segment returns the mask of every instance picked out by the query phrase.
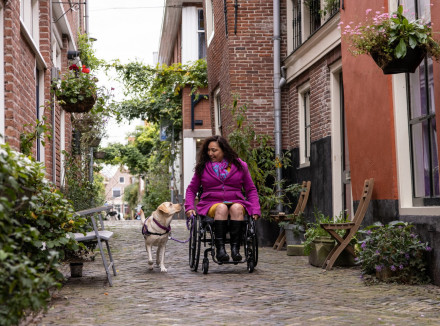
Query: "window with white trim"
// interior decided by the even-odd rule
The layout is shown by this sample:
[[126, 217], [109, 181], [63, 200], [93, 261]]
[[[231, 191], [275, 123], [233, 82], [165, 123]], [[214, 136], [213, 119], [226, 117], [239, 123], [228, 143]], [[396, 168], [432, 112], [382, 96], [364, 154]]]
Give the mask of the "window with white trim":
[[197, 10], [198, 14], [198, 24], [197, 28], [198, 36], [198, 59], [206, 58], [206, 47], [205, 30], [205, 26], [203, 9], [199, 9]]
[[308, 166], [310, 163], [311, 132], [310, 107], [310, 83], [308, 82], [298, 88], [299, 114], [298, 113], [299, 121], [299, 135], [300, 141], [299, 150], [300, 166]]
[[[439, 160], [437, 138], [434, 86], [434, 81], [433, 62], [431, 58], [426, 57], [419, 66], [415, 73], [410, 74], [406, 74], [407, 88], [408, 118], [408, 125], [411, 165], [412, 184], [413, 206], [440, 206], [440, 189]], [[406, 0], [400, 2], [408, 12], [413, 13], [414, 18], [429, 22], [431, 17], [429, 0]]]
[[[323, 24], [337, 13], [339, 12], [340, 4], [340, 0], [329, 1], [315, 0], [289, 0], [287, 7], [287, 15], [288, 19], [291, 23], [288, 26], [288, 36], [289, 34], [288, 43], [293, 42], [288, 48], [294, 50], [297, 48], [320, 28]], [[290, 33], [290, 28], [292, 29]]]
[[207, 39], [207, 45], [209, 46], [214, 34], [214, 20], [213, 1], [211, 0], [205, 0], [205, 13], [206, 25], [205, 27]]
[[219, 89], [215, 91], [214, 100], [214, 110], [215, 130], [215, 134], [218, 135], [222, 135], [222, 131], [221, 112], [221, 102], [220, 91]]
[[36, 44], [40, 43], [39, 42], [39, 0], [20, 0], [20, 18], [23, 23]]
[[112, 197], [117, 198], [117, 197], [121, 197], [121, 188], [119, 187], [116, 187], [112, 188]]

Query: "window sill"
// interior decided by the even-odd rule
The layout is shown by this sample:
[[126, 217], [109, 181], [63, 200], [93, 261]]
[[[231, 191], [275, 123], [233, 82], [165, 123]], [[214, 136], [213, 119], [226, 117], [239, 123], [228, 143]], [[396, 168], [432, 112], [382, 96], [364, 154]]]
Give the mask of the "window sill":
[[25, 38], [35, 55], [37, 63], [37, 66], [41, 69], [47, 69], [47, 66], [42, 55], [39, 50], [38, 47], [29, 31], [22, 20], [20, 18], [20, 30], [22, 34], [23, 34]]
[[301, 163], [298, 168], [299, 169], [310, 167], [310, 161], [306, 161], [308, 162]]

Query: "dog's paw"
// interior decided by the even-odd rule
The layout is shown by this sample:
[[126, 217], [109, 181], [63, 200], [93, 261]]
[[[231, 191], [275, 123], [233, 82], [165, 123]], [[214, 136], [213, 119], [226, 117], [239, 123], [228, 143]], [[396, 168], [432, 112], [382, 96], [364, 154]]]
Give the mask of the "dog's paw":
[[167, 271], [167, 269], [163, 266], [161, 266], [160, 269], [162, 273], [166, 273]]
[[153, 260], [148, 260], [148, 264], [151, 265], [155, 264], [154, 263]]

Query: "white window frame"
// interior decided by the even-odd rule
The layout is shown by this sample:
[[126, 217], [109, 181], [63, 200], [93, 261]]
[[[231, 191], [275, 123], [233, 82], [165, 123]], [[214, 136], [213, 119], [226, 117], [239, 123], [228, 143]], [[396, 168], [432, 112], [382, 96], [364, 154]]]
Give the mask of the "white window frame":
[[0, 3], [0, 144], [5, 144], [5, 104], [4, 83], [4, 8], [2, 3]]
[[22, 22], [27, 29], [29, 34], [37, 45], [39, 44], [39, 0], [20, 0], [20, 18]]
[[208, 48], [214, 36], [215, 27], [214, 22], [213, 0], [205, 0], [205, 29], [207, 41], [207, 46]]
[[[41, 122], [43, 121], [44, 113], [45, 113], [44, 106], [45, 105], [44, 100], [44, 73], [45, 72], [38, 68], [39, 72], [38, 76], [39, 80], [38, 82], [39, 84], [39, 90], [38, 88], [39, 96], [39, 100], [38, 104], [36, 103], [39, 107], [39, 114], [37, 118]], [[39, 138], [37, 139], [38, 145], [40, 149], [40, 162], [45, 162], [45, 146], [43, 146], [42, 141], [44, 141], [45, 134], [41, 134]], [[37, 76], [34, 77], [37, 78]]]
[[214, 114], [215, 130], [215, 134], [218, 135], [222, 135], [222, 130], [221, 111], [220, 89], [217, 89], [214, 93]]
[[199, 15], [201, 11], [203, 15], [203, 17], [205, 16], [202, 8], [198, 8], [197, 11], [197, 41], [198, 59], [202, 59], [200, 56], [200, 51], [201, 51], [200, 47], [200, 43], [199, 40], [201, 36], [199, 35], [203, 33], [203, 38], [205, 38], [205, 57], [202, 58], [206, 58], [206, 34], [205, 27], [202, 29], [199, 28], [199, 23], [198, 25], [199, 19]]
[[[310, 98], [309, 96], [308, 107], [307, 106], [307, 102], [305, 105], [306, 94], [310, 94], [310, 82], [306, 82], [298, 88], [298, 107], [299, 111], [298, 113], [299, 125], [299, 141], [300, 139], [299, 150], [300, 168], [310, 166], [310, 157], [311, 135], [311, 127], [309, 132], [307, 135], [306, 128], [306, 114], [309, 118], [309, 124], [311, 119], [310, 112]], [[307, 148], [307, 154], [305, 153]]]
[[[411, 156], [408, 121], [408, 115], [407, 110], [408, 106], [407, 97], [407, 86], [405, 74], [396, 74], [392, 76], [393, 96], [393, 102], [394, 106], [393, 110], [394, 116], [397, 168], [399, 200], [399, 214], [404, 216], [407, 215], [438, 216], [439, 206], [414, 206], [412, 188], [412, 179]], [[398, 0], [389, 0], [389, 4], [390, 12], [397, 10]]]

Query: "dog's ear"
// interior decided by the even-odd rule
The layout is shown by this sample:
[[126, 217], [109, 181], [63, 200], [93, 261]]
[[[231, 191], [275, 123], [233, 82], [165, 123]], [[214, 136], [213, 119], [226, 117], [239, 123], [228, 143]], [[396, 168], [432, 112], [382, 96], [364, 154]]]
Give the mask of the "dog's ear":
[[169, 212], [169, 209], [166, 203], [162, 203], [158, 208], [158, 211], [160, 211], [166, 214], [170, 213]]

